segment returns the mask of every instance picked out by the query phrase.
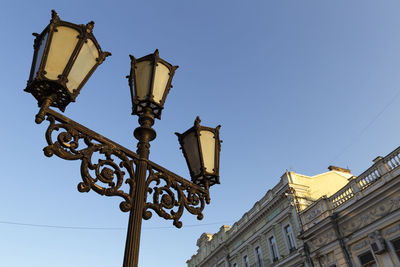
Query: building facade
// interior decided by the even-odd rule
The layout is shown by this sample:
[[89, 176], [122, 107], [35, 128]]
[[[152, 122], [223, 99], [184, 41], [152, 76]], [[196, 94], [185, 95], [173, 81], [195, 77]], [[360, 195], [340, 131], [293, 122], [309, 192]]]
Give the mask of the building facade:
[[353, 175], [348, 170], [331, 166], [328, 172], [311, 177], [291, 172], [287, 172], [282, 175], [278, 184], [270, 190], [237, 222], [232, 227], [224, 225], [216, 234], [203, 233], [197, 241], [198, 251], [187, 262], [188, 267], [236, 267], [301, 266], [312, 266], [312, 259], [307, 248], [299, 237], [303, 226], [299, 216], [300, 212], [310, 206], [323, 196], [329, 197], [337, 192], [341, 188], [346, 185]]
[[353, 177], [347, 185], [330, 197], [323, 197], [302, 211], [300, 216], [303, 227], [302, 239], [308, 244], [310, 256], [315, 267], [337, 267], [341, 266], [360, 267], [396, 267], [400, 266], [400, 156], [400, 146], [387, 156], [375, 158], [373, 165], [358, 177]]

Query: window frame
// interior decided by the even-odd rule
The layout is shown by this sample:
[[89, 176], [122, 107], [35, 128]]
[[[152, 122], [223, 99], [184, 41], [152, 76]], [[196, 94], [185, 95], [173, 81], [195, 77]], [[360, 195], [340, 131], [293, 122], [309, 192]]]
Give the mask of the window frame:
[[[254, 253], [256, 262], [256, 266], [259, 267], [264, 267], [263, 256], [261, 247], [258, 243], [254, 248]], [[260, 254], [257, 253], [257, 247], [259, 250]], [[259, 256], [260, 258], [257, 257]]]
[[246, 254], [242, 256], [242, 261], [243, 267], [250, 267], [248, 254]]
[[398, 253], [395, 247], [395, 243], [394, 245], [395, 242], [400, 242], [400, 237], [396, 237], [398, 238], [395, 238], [389, 241], [391, 248], [392, 246], [393, 252], [399, 261], [400, 261], [400, 249], [399, 247]]
[[[291, 224], [292, 223], [286, 222], [288, 223], [282, 224], [282, 232], [284, 236], [286, 247], [289, 254], [296, 250], [297, 248], [296, 239], [294, 234], [293, 227]], [[289, 226], [291, 230], [291, 234], [293, 241], [293, 245], [295, 246], [291, 247], [291, 246], [288, 234], [286, 232], [286, 227], [288, 227]]]
[[[362, 262], [361, 261], [360, 257], [369, 253], [370, 255], [371, 253], [373, 260], [374, 258], [375, 266], [378, 266], [377, 260], [374, 254], [374, 252], [369, 249], [367, 250], [366, 250], [362, 252], [357, 254], [356, 256], [360, 267], [363, 267], [364, 266]], [[364, 263], [367, 264], [369, 263]]]
[[[276, 240], [275, 235], [272, 234], [268, 236], [267, 241], [270, 252], [271, 263], [277, 262], [280, 256], [278, 246]], [[271, 243], [271, 239], [275, 240], [274, 241], [273, 243], [274, 243], [276, 251], [276, 255], [274, 255], [275, 253], [273, 249], [273, 245]]]

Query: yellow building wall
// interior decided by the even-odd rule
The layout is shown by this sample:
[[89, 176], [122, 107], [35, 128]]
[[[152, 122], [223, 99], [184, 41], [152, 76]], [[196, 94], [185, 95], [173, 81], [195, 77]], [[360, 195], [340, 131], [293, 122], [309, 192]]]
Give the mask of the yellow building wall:
[[325, 196], [329, 197], [334, 194], [348, 183], [350, 178], [354, 176], [350, 173], [346, 173], [337, 171], [331, 171], [313, 176], [307, 176], [290, 172], [286, 173], [289, 185], [296, 189], [297, 185], [306, 190], [303, 193], [302, 190], [295, 191], [297, 195], [307, 197], [313, 200], [316, 200], [320, 198], [325, 195]]

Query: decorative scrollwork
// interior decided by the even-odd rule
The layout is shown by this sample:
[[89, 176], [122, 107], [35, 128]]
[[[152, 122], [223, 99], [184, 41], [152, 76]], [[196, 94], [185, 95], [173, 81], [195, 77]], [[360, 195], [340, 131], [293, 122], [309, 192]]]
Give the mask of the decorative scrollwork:
[[148, 169], [149, 175], [146, 182], [147, 198], [151, 198], [152, 193], [152, 202], [145, 203], [143, 218], [147, 220], [152, 217], [152, 212], [147, 209], [153, 209], [161, 218], [173, 220], [173, 224], [178, 228], [182, 228], [182, 223], [180, 219], [185, 209], [192, 214], [197, 215], [197, 219], [201, 220], [204, 217], [202, 212], [206, 204], [209, 204], [210, 200], [208, 190], [189, 182], [178, 176], [163, 170], [157, 166], [155, 166], [150, 162]]
[[[113, 196], [120, 196], [125, 200], [120, 203], [120, 209], [125, 212], [129, 211], [132, 206], [132, 197], [121, 189], [124, 181], [125, 173], [128, 172], [128, 177], [125, 181], [133, 191], [135, 187], [134, 173], [135, 157], [130, 157], [118, 147], [107, 139], [93, 132], [53, 111], [47, 113], [47, 120], [51, 122], [46, 132], [46, 138], [48, 145], [43, 150], [45, 155], [49, 157], [56, 155], [61, 158], [68, 160], [81, 160], [81, 175], [83, 181], [78, 184], [78, 192], [87, 192], [92, 189], [100, 195]], [[53, 141], [53, 133], [57, 134], [56, 141]]]
[[[78, 191], [88, 193], [91, 189], [101, 195], [112, 196], [120, 196], [125, 200], [120, 203], [120, 209], [125, 212], [132, 210], [136, 184], [135, 169], [139, 162], [139, 156], [135, 153], [104, 137], [52, 110], [47, 108], [46, 113], [47, 119], [50, 123], [46, 132], [46, 138], [48, 145], [43, 150], [45, 155], [49, 157], [54, 155], [67, 160], [81, 160], [81, 171], [82, 181], [78, 185]], [[183, 225], [180, 219], [185, 209], [196, 216], [200, 220], [204, 217], [202, 212], [206, 204], [210, 204], [209, 189], [196, 185], [150, 161], [146, 160], [147, 170], [148, 175], [145, 186], [146, 200], [151, 199], [153, 200], [145, 203], [142, 217], [149, 220], [152, 216], [151, 208], [160, 216], [166, 219], [173, 220], [173, 224], [179, 228]], [[124, 180], [129, 187], [129, 193], [122, 191]]]

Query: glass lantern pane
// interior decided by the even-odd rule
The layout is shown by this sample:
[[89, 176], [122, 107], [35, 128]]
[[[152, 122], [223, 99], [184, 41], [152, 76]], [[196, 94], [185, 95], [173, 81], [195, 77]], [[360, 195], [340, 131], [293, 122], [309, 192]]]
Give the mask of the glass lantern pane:
[[144, 100], [148, 99], [149, 94], [151, 86], [152, 75], [153, 69], [153, 65], [151, 61], [142, 61], [136, 63], [135, 75], [136, 83], [137, 96], [136, 96], [138, 100]]
[[34, 71], [33, 73], [33, 77], [36, 77], [38, 69], [39, 69], [42, 59], [46, 43], [47, 42], [48, 32], [46, 32], [46, 33], [43, 37], [41, 41], [40, 47], [39, 47], [36, 59]]
[[92, 40], [88, 39], [86, 43], [84, 43], [68, 75], [68, 81], [66, 85], [69, 92], [72, 93], [76, 89], [77, 89], [83, 80], [95, 65], [97, 62], [96, 60], [99, 56], [99, 52]]
[[185, 152], [187, 156], [190, 171], [191, 169], [194, 175], [198, 175], [200, 172], [200, 167], [201, 165], [197, 139], [194, 133], [195, 132], [190, 132], [184, 137], [183, 142], [183, 149]]
[[55, 29], [58, 31], [54, 31], [49, 50], [48, 57], [46, 62], [45, 71], [47, 72], [45, 76], [49, 79], [54, 80], [58, 80], [58, 75], [62, 74], [79, 40], [78, 38], [79, 32], [71, 27], [60, 26]]
[[170, 70], [164, 64], [160, 63], [158, 63], [156, 67], [154, 82], [153, 95], [153, 99], [156, 103], [160, 103], [163, 97], [169, 78], [170, 74]]
[[204, 166], [206, 170], [209, 174], [214, 172], [215, 158], [215, 142], [214, 133], [210, 131], [203, 130], [201, 131], [200, 132], [200, 142], [203, 156]]

